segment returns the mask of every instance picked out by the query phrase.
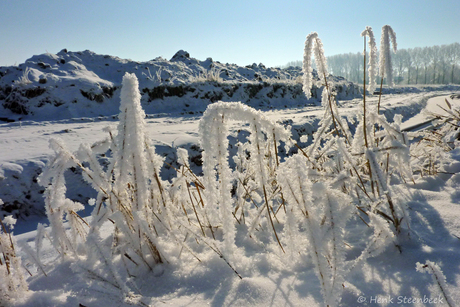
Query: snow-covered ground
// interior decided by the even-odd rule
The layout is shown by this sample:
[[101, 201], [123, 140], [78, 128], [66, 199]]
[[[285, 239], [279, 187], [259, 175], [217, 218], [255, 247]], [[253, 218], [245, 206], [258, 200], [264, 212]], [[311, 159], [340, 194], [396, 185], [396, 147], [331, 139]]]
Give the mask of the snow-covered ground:
[[[410, 190], [418, 201], [411, 206], [413, 217], [413, 233], [410, 240], [404, 243], [401, 253], [394, 247], [389, 247], [385, 253], [369, 260], [361, 267], [354, 269], [344, 285], [345, 289], [342, 301], [342, 306], [364, 306], [383, 305], [419, 306], [428, 305], [416, 300], [425, 298], [434, 299], [440, 296], [429, 275], [416, 272], [414, 264], [428, 260], [440, 263], [455, 301], [460, 301], [460, 267], [460, 219], [460, 153], [457, 149], [453, 154], [452, 170], [457, 174], [434, 177], [418, 178], [416, 185], [409, 184]], [[214, 255], [208, 254], [201, 264], [191, 259], [182, 259], [187, 265], [177, 259], [165, 267], [163, 273], [146, 276], [140, 291], [144, 296], [144, 302], [152, 305], [187, 306], [312, 306], [321, 305], [321, 296], [315, 276], [309, 264], [290, 266], [285, 264], [288, 260], [278, 253], [274, 255], [264, 255], [244, 266], [243, 279], [239, 280], [230, 269]], [[105, 137], [104, 127], [117, 125], [113, 120], [101, 119], [30, 122], [2, 124], [0, 132], [2, 147], [1, 165], [3, 169], [13, 168], [12, 164], [24, 167], [25, 161], [44, 161], [51, 152], [48, 146], [48, 138], [59, 136], [73, 152], [81, 142], [92, 143]], [[99, 293], [97, 289], [85, 289], [85, 285], [77, 283], [69, 268], [70, 263], [65, 261], [54, 267], [50, 266], [47, 278], [36, 272], [29, 278], [30, 296], [24, 299], [20, 306], [106, 306], [121, 303], [106, 293]], [[199, 117], [161, 117], [146, 119], [149, 136], [158, 144], [164, 143], [171, 147], [198, 143], [197, 133]], [[312, 124], [313, 117], [322, 111], [309, 108], [266, 112], [267, 117], [280, 121], [289, 121], [292, 126], [301, 128]], [[429, 111], [436, 112], [431, 105], [442, 102], [448, 93], [424, 94], [397, 95], [385, 97], [383, 106], [404, 105], [408, 101], [422, 101], [431, 96], [441, 95], [428, 100]], [[14, 233], [19, 245], [34, 239], [36, 233], [32, 231], [23, 233], [26, 229], [30, 230], [26, 219], [19, 221]], [[57, 256], [50, 245], [44, 245], [42, 263], [54, 262]], [[357, 106], [352, 103], [342, 106], [350, 112], [357, 112]], [[417, 114], [406, 122], [414, 125], [422, 115]], [[244, 246], [250, 249], [253, 243], [246, 241]], [[417, 303], [406, 303], [411, 299], [415, 299]], [[46, 223], [46, 218], [39, 221]], [[20, 172], [21, 176], [29, 175]]]
[[[50, 243], [45, 239], [40, 256], [47, 275], [46, 277], [27, 260], [22, 261], [32, 275], [27, 277], [30, 290], [17, 300], [16, 306], [123, 306], [127, 305], [184, 306], [323, 306], [323, 300], [320, 286], [311, 261], [294, 261], [271, 244], [265, 245], [248, 237], [244, 225], [236, 225], [238, 247], [232, 263], [242, 278], [241, 280], [216, 253], [201, 246], [195, 247], [201, 262], [171, 242], [159, 240], [168, 252], [169, 262], [137, 277], [130, 286], [135, 292], [128, 300], [109, 288], [102, 287], [97, 283], [75, 277], [72, 260], [62, 260]], [[411, 221], [411, 231], [400, 239], [399, 246], [391, 244], [382, 254], [364, 261], [347, 275], [343, 284], [342, 306], [448, 306], [431, 276], [416, 270], [416, 263], [437, 262], [446, 277], [447, 289], [453, 302], [460, 304], [460, 147], [448, 153], [440, 174], [431, 176], [415, 176], [415, 183], [406, 183], [411, 199], [408, 204]], [[76, 112], [77, 116], [69, 116], [72, 104], [64, 104], [66, 113], [55, 119], [35, 103], [28, 115], [16, 115], [5, 109], [0, 117], [16, 120], [0, 124], [0, 197], [12, 212], [20, 216], [13, 233], [20, 256], [27, 256], [23, 246], [35, 240], [37, 223], [49, 223], [43, 213], [43, 189], [35, 180], [52, 153], [48, 143], [51, 138], [60, 137], [72, 153], [83, 143], [92, 144], [107, 137], [106, 126], [115, 130], [118, 122], [113, 102], [109, 111], [104, 104], [90, 106], [91, 112]], [[191, 158], [200, 155], [198, 131], [201, 113], [205, 108], [195, 101], [191, 114], [174, 108], [171, 113], [165, 113], [167, 107], [161, 107], [156, 113], [151, 105], [146, 120], [146, 130], [158, 152], [173, 161], [178, 147], [187, 149]], [[409, 129], [429, 120], [432, 113], [443, 114], [447, 97], [453, 107], [460, 108], [460, 99], [450, 99], [450, 95], [459, 88], [427, 90], [417, 87], [401, 89], [382, 95], [382, 111], [389, 120], [396, 114], [403, 114], [402, 129]], [[269, 108], [256, 98], [249, 103], [254, 106], [261, 102], [263, 113], [267, 118], [291, 127], [293, 137], [302, 145], [300, 137], [316, 130], [323, 111], [316, 103], [301, 104], [297, 101], [280, 99], [276, 108]], [[362, 109], [362, 98], [339, 100], [341, 115], [347, 116], [352, 128]], [[68, 197], [83, 202], [94, 196], [82, 182], [69, 180]], [[63, 65], [71, 65], [68, 56], [78, 57], [75, 53], [62, 52], [58, 54], [32, 58], [31, 62], [48, 64], [53, 67], [50, 59]], [[363, 229], [348, 229], [348, 258], [356, 257], [360, 246], [359, 235]], [[100, 66], [98, 75], [88, 83], [108, 82], [98, 79], [104, 68], [114, 66], [109, 60], [128, 65], [119, 59], [102, 57], [106, 62], [95, 60], [93, 66]], [[163, 168], [161, 175], [167, 181], [175, 172], [170, 168]], [[367, 97], [368, 105], [376, 105], [379, 96]], [[237, 68], [230, 69], [243, 75], [255, 72]], [[109, 233], [112, 226], [106, 223], [101, 231]], [[40, 80], [40, 74], [32, 70], [30, 77]], [[236, 122], [231, 124], [234, 132], [242, 128]], [[213, 62], [209, 59], [199, 63], [200, 67]], [[200, 163], [190, 164], [200, 172]], [[175, 96], [176, 107], [181, 100]], [[88, 204], [86, 215], [91, 212]], [[180, 84], [186, 81], [177, 79]]]

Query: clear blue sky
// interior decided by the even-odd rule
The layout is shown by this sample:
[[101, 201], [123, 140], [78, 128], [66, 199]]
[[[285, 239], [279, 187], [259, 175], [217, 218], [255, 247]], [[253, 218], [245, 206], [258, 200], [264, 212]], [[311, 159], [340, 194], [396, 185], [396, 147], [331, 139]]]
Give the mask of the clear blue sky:
[[0, 66], [19, 64], [34, 55], [47, 52], [56, 53], [65, 48], [71, 51], [89, 50], [102, 54], [107, 54], [138, 61], [146, 61], [161, 56], [169, 60], [179, 49], [187, 50], [192, 56], [202, 61], [209, 57], [221, 62], [242, 65], [262, 63], [268, 66], [283, 65], [290, 61], [302, 59], [305, 36], [314, 30], [322, 40], [327, 55], [361, 51], [363, 43], [360, 34], [366, 25], [373, 28], [378, 44], [382, 25], [390, 24], [396, 33], [399, 48], [408, 48], [447, 44], [460, 41], [460, 0], [407, 0], [363, 1], [359, 0], [337, 1], [280, 0], [276, 1], [262, 0], [229, 1], [217, 0], [174, 0], [170, 1], [104, 0], [0, 0]]

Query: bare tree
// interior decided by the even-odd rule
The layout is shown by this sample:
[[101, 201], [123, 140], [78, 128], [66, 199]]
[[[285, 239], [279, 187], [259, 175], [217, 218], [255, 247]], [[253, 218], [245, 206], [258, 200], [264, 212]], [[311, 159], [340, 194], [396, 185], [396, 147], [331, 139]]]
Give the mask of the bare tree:
[[458, 43], [454, 43], [452, 44], [447, 46], [447, 51], [446, 55], [448, 59], [448, 62], [451, 66], [451, 83], [454, 83], [454, 72], [456, 67], [460, 62], [460, 44]]
[[422, 58], [421, 54], [422, 52], [422, 48], [418, 47], [415, 48], [410, 50], [412, 62], [412, 64], [415, 69], [415, 84], [418, 84], [419, 71], [420, 67], [422, 64]]
[[[448, 54], [448, 49], [446, 45], [442, 45], [440, 48], [439, 52], [440, 52], [439, 62], [439, 66], [438, 83], [445, 84], [446, 82], [446, 71], [449, 65]], [[440, 79], [442, 75], [442, 80], [440, 80]]]
[[[441, 53], [441, 49], [440, 46], [436, 45], [429, 48], [430, 50], [429, 56], [431, 64], [432, 64], [433, 68], [433, 76], [431, 80], [431, 83], [435, 84], [436, 82], [436, 74], [440, 60]], [[438, 76], [438, 84], [439, 82], [439, 74]]]
[[401, 49], [400, 52], [403, 51], [403, 61], [404, 65], [407, 69], [407, 84], [411, 84], [411, 71], [413, 67], [414, 63], [413, 56], [413, 50], [411, 49]]
[[421, 56], [424, 69], [424, 84], [427, 84], [427, 71], [431, 60], [430, 57], [430, 47], [425, 47], [422, 49]]
[[400, 84], [404, 78], [403, 75], [406, 68], [407, 68], [406, 63], [406, 58], [408, 57], [408, 53], [406, 49], [402, 49], [393, 55], [393, 66], [396, 72], [397, 72], [396, 83]]

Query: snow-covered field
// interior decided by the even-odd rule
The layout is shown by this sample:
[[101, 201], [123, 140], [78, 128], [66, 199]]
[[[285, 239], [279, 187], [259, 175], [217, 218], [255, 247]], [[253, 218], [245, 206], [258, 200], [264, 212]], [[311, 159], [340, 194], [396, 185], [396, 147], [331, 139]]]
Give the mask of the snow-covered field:
[[[274, 239], [265, 233], [253, 238], [248, 235], [248, 225], [234, 223], [236, 247], [228, 265], [222, 256], [205, 246], [211, 241], [197, 241], [191, 252], [161, 236], [156, 240], [167, 255], [167, 261], [149, 270], [135, 272], [125, 279], [125, 286], [130, 289], [129, 295], [123, 295], [109, 284], [114, 280], [102, 281], [80, 272], [76, 264], [79, 260], [90, 266], [89, 260], [73, 256], [63, 257], [47, 239], [43, 240], [39, 258], [46, 275], [33, 262], [24, 245], [34, 248], [37, 236], [36, 223], [50, 224], [44, 214], [43, 188], [35, 180], [53, 153], [49, 146], [50, 138], [60, 138], [71, 152], [76, 152], [82, 143], [92, 144], [107, 137], [106, 126], [116, 132], [119, 121], [112, 107], [109, 112], [104, 104], [98, 104], [82, 116], [70, 117], [67, 113], [54, 119], [36, 105], [31, 109], [35, 114], [18, 116], [4, 110], [0, 117], [16, 120], [0, 124], [0, 199], [11, 206], [17, 199], [18, 205], [9, 210], [20, 216], [13, 230], [17, 253], [23, 257], [22, 263], [31, 275], [26, 276], [29, 290], [22, 292], [14, 306], [130, 306], [320, 306], [324, 304], [320, 283], [308, 251], [300, 256], [283, 253]], [[436, 175], [414, 175], [414, 181], [397, 185], [406, 189], [408, 214], [412, 223], [381, 254], [364, 260], [350, 270], [344, 278], [341, 306], [449, 306], [439, 287], [430, 274], [416, 270], [416, 264], [431, 261], [438, 264], [446, 278], [445, 290], [451, 301], [460, 306], [460, 147], [445, 154]], [[199, 127], [204, 107], [196, 101], [189, 114], [179, 109], [167, 114], [163, 105], [157, 113], [151, 103], [147, 106], [145, 132], [159, 153], [177, 168], [177, 148], [186, 148], [190, 157], [201, 156]], [[445, 98], [449, 100], [453, 108], [460, 108], [460, 99], [450, 99], [451, 93], [460, 91], [459, 87], [426, 89], [414, 87], [397, 89], [383, 95], [381, 109], [389, 121], [396, 114], [403, 114], [402, 129], [416, 129], [420, 123], [428, 122], [433, 114], [445, 114]], [[311, 143], [311, 135], [317, 128], [324, 111], [317, 103], [300, 104], [298, 100], [280, 99], [276, 108], [267, 107], [260, 98], [263, 116], [274, 122], [280, 123], [291, 129], [293, 138], [302, 146]], [[364, 247], [361, 236], [368, 235], [366, 224], [354, 217], [346, 229], [345, 261], [352, 263]], [[83, 181], [68, 177], [67, 197], [84, 203], [86, 207], [82, 216], [90, 224], [92, 207], [86, 203], [97, 195]], [[341, 115], [348, 118], [351, 128], [354, 120], [359, 120], [362, 112], [362, 98], [339, 100]], [[170, 167], [162, 167], [161, 176], [164, 181], [173, 180], [177, 173]], [[247, 127], [235, 121], [230, 123], [231, 137], [237, 138], [239, 130]], [[113, 231], [112, 223], [105, 223], [100, 229], [101, 237], [110, 236]], [[189, 165], [195, 172], [202, 173], [201, 165], [198, 161]], [[377, 104], [378, 96], [371, 96], [366, 98], [369, 105]], [[102, 81], [93, 76], [91, 86]], [[256, 97], [249, 104], [255, 107], [258, 103]], [[180, 103], [180, 98], [175, 97], [175, 107]], [[101, 67], [108, 63], [97, 62]], [[299, 246], [299, 255], [304, 248]], [[44, 58], [55, 58], [47, 54]]]

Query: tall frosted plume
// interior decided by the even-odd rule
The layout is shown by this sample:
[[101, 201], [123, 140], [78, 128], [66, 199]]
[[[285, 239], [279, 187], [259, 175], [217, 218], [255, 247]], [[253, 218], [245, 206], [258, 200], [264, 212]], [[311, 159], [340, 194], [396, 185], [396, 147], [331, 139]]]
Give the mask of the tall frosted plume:
[[373, 27], [367, 26], [365, 30], [361, 33], [361, 36], [368, 36], [369, 38], [369, 43], [368, 41], [369, 49], [369, 59], [368, 63], [369, 67], [368, 66], [369, 80], [369, 93], [373, 93], [377, 85], [376, 84], [377, 66], [376, 68], [377, 62], [377, 48], [375, 40], [375, 37], [372, 28]]
[[312, 52], [313, 38], [318, 36], [316, 32], [311, 32], [307, 37], [305, 43], [303, 63], [303, 91], [305, 92], [307, 99], [311, 98], [312, 78], [312, 64], [311, 60]]
[[119, 162], [119, 168], [114, 168], [120, 177], [117, 179], [117, 191], [123, 191], [130, 178], [130, 174], [136, 174], [138, 186], [137, 193], [137, 201], [134, 209], [139, 210], [138, 204], [146, 204], [148, 200], [147, 189], [147, 177], [145, 145], [145, 124], [144, 120], [145, 114], [141, 106], [141, 96], [138, 89], [139, 86], [137, 77], [133, 74], [126, 73], [123, 78], [122, 83], [120, 111], [120, 121], [118, 126], [117, 145], [119, 149], [116, 153], [116, 157]]
[[311, 90], [313, 81], [312, 78], [312, 62], [311, 60], [312, 52], [314, 53], [316, 66], [317, 67], [318, 75], [324, 85], [326, 83], [327, 71], [328, 71], [326, 59], [324, 55], [323, 45], [321, 41], [318, 36], [317, 32], [311, 32], [307, 37], [305, 43], [304, 55], [303, 62], [303, 91], [305, 92], [307, 99], [311, 98]]
[[394, 85], [393, 79], [392, 64], [390, 50], [390, 39], [393, 46], [393, 52], [396, 53], [397, 49], [396, 34], [393, 30], [390, 25], [386, 25], [382, 27], [381, 42], [379, 64], [380, 75], [382, 76], [382, 79], [385, 74], [387, 79], [387, 83], [390, 87]]

